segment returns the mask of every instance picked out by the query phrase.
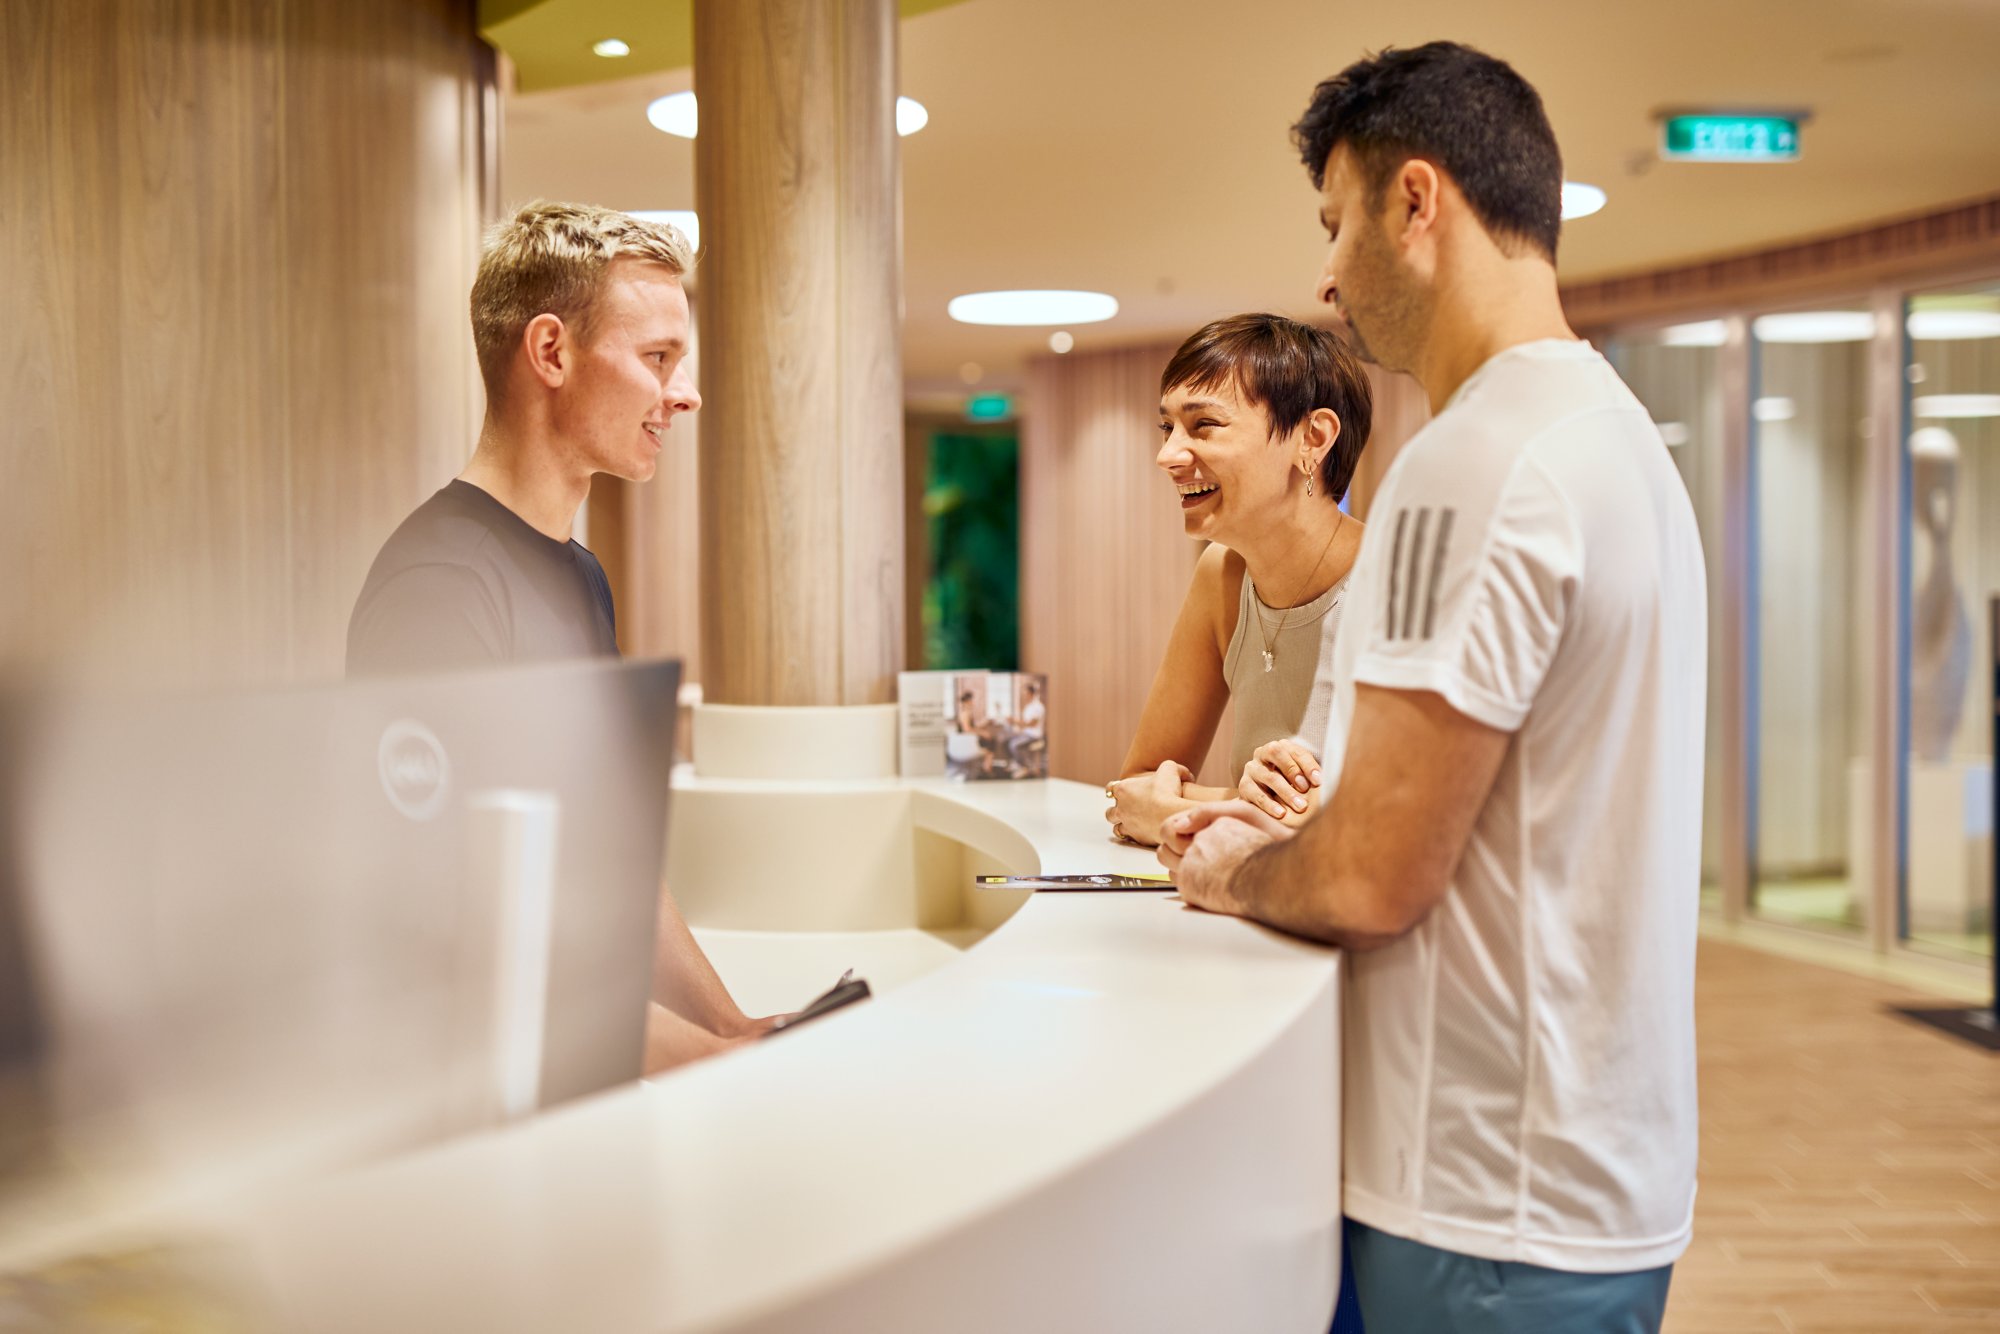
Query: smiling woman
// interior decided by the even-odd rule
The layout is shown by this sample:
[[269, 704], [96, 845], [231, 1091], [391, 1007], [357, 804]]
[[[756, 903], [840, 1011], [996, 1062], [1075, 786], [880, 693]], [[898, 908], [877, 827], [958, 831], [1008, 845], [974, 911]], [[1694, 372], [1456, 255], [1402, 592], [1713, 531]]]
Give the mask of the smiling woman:
[[[1197, 802], [1241, 794], [1280, 818], [1300, 820], [1314, 808], [1330, 683], [1326, 670], [1347, 575], [1360, 548], [1361, 526], [1340, 507], [1369, 431], [1373, 397], [1361, 366], [1328, 331], [1273, 315], [1255, 314], [1215, 321], [1182, 343], [1162, 375], [1158, 464], [1175, 487], [1186, 533], [1211, 543], [1200, 560], [1118, 781], [1109, 786], [1107, 818], [1121, 837], [1156, 844], [1162, 819]], [[1192, 784], [1227, 706], [1234, 706], [1229, 770], [1235, 789], [1201, 788]]]

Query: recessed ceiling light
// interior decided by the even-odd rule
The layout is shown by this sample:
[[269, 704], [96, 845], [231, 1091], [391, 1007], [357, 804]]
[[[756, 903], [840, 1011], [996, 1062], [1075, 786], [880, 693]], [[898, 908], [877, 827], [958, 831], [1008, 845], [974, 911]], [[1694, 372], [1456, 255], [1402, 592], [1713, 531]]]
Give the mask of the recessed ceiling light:
[[1915, 397], [1910, 407], [1914, 416], [1937, 419], [1952, 419], [2000, 417], [2000, 394], [1947, 394]]
[[1057, 354], [1067, 354], [1073, 349], [1074, 343], [1073, 337], [1069, 332], [1060, 330], [1051, 334], [1049, 340], [1050, 349]]
[[668, 224], [676, 228], [686, 236], [691, 249], [698, 251], [700, 247], [700, 229], [697, 214], [689, 210], [627, 210], [629, 216], [645, 221]]
[[968, 361], [959, 367], [959, 377], [962, 383], [969, 385], [977, 384], [984, 376], [983, 368], [977, 363]]
[[[696, 95], [691, 90], [659, 97], [648, 105], [647, 118], [654, 127], [666, 133], [689, 139], [697, 138], [699, 121]], [[896, 107], [896, 123], [899, 136], [908, 136], [924, 128], [928, 121], [928, 110], [912, 98], [898, 97]]]
[[1601, 210], [1607, 201], [1606, 191], [1593, 185], [1565, 180], [1561, 186], [1561, 219], [1565, 221], [1589, 216]]
[[1655, 423], [1666, 446], [1677, 448], [1685, 445], [1690, 438], [1691, 433], [1686, 423], [1677, 421]]
[[2000, 337], [2000, 311], [1971, 309], [1932, 309], [1914, 311], [1908, 316], [1907, 325], [1909, 336], [1916, 340], [1947, 340], [1978, 339]]
[[592, 49], [596, 55], [606, 58], [621, 58], [630, 55], [630, 46], [620, 39], [611, 38], [595, 42]]
[[1804, 344], [1866, 341], [1875, 335], [1876, 318], [1871, 312], [1831, 310], [1798, 312], [1762, 316], [1753, 321], [1753, 330], [1758, 340], [1765, 343]]
[[647, 108], [647, 119], [655, 128], [671, 135], [691, 139], [697, 136], [698, 118], [696, 95], [691, 91], [684, 91], [663, 96], [652, 101]]
[[1763, 423], [1789, 421], [1796, 416], [1796, 405], [1793, 399], [1786, 397], [1764, 397], [1756, 400], [1752, 405], [1752, 415], [1755, 420]]
[[1660, 341], [1664, 346], [1683, 347], [1721, 347], [1726, 340], [1726, 329], [1724, 321], [1717, 319], [1668, 326], [1660, 331]]
[[1108, 320], [1118, 313], [1116, 298], [1102, 293], [1066, 290], [1011, 290], [976, 293], [955, 297], [948, 303], [948, 315], [955, 320], [970, 324], [1020, 326], [1082, 324]]

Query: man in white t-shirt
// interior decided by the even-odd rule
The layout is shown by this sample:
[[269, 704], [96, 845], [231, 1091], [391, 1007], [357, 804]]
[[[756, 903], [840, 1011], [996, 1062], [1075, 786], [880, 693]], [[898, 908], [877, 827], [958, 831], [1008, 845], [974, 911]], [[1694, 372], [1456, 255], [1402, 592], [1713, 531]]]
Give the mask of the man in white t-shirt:
[[1030, 679], [1024, 685], [1026, 700], [1021, 712], [1020, 721], [1021, 730], [1032, 738], [1041, 739], [1045, 734], [1046, 707], [1041, 697], [1039, 683]]
[[1693, 1007], [1704, 722], [1705, 591], [1691, 505], [1648, 414], [1601, 357], [1566, 326], [1555, 282], [1561, 158], [1537, 93], [1506, 64], [1456, 44], [1438, 43], [1367, 59], [1321, 85], [1294, 135], [1317, 185], [1332, 247], [1320, 289], [1373, 360], [1416, 375], [1436, 417], [1404, 447], [1375, 494], [1334, 659], [1334, 704], [1324, 756], [1330, 794], [1320, 815], [1294, 835], [1244, 802], [1207, 806], [1173, 818], [1162, 851], [1186, 901], [1347, 947], [1344, 1200], [1353, 1267], [1369, 1334], [1465, 1330], [1650, 1334], [1659, 1328], [1671, 1267], [1689, 1241], [1697, 1142]]

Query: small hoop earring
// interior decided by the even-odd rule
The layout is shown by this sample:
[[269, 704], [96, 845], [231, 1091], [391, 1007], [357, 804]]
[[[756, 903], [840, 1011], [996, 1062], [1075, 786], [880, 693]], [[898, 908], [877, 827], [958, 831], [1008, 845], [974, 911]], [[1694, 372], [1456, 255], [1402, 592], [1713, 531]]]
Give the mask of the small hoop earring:
[[1307, 475], [1306, 493], [1309, 498], [1315, 496], [1315, 488], [1313, 475], [1308, 470]]

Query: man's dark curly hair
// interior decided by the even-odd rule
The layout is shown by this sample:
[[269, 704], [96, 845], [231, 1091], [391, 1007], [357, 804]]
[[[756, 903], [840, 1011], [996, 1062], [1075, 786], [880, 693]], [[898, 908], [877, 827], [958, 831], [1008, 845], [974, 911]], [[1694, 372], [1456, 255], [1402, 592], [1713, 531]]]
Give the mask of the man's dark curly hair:
[[1292, 135], [1316, 187], [1322, 186], [1330, 153], [1345, 144], [1361, 170], [1373, 204], [1378, 206], [1391, 177], [1404, 161], [1419, 157], [1443, 169], [1455, 182], [1488, 232], [1506, 249], [1525, 242], [1554, 262], [1560, 229], [1562, 167], [1560, 152], [1541, 100], [1534, 88], [1506, 63], [1459, 43], [1434, 42], [1408, 50], [1387, 48], [1319, 84]]

